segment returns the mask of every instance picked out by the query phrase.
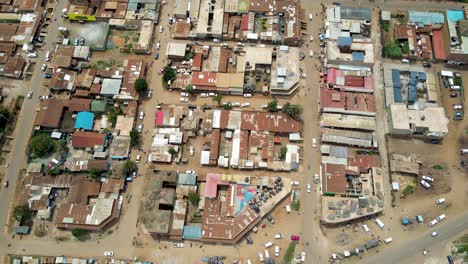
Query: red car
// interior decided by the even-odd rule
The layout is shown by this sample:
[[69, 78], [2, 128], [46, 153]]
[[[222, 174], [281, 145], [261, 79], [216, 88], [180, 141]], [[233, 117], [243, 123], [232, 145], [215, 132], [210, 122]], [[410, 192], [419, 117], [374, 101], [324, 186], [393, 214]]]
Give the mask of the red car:
[[299, 241], [300, 240], [300, 236], [296, 235], [291, 235], [291, 240], [294, 241]]

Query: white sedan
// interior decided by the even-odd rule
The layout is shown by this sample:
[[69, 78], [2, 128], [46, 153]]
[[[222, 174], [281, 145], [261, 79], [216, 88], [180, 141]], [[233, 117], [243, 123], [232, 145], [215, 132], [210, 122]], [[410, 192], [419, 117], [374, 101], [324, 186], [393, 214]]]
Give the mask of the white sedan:
[[186, 98], [180, 98], [180, 102], [184, 102], [184, 103], [188, 102], [188, 99]]
[[250, 105], [250, 103], [246, 102], [247, 103], [242, 103], [242, 105], [240, 106], [245, 107], [249, 107]]
[[311, 184], [307, 184], [307, 192], [310, 193], [311, 191]]
[[189, 95], [189, 93], [183, 92], [181, 92], [181, 96], [184, 97], [188, 97]]
[[104, 254], [104, 256], [108, 257], [112, 257], [114, 255], [113, 251], [105, 251]]
[[430, 236], [435, 237], [439, 235], [439, 232], [437, 231], [435, 231], [430, 234], [432, 235]]

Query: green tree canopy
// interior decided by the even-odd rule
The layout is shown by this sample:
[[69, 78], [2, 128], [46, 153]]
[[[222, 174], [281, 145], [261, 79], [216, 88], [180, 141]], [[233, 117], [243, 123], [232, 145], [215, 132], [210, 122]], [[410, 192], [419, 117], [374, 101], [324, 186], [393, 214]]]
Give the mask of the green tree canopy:
[[232, 107], [232, 103], [230, 101], [224, 104], [223, 105], [223, 109], [226, 110], [230, 110], [234, 107]]
[[278, 110], [278, 102], [276, 99], [271, 101], [267, 104], [267, 111], [270, 112], [277, 112]]
[[222, 102], [223, 96], [219, 94], [215, 95], [217, 96], [214, 96], [212, 100], [218, 104], [218, 106], [221, 106]]
[[138, 166], [137, 165], [133, 160], [127, 159], [123, 164], [123, 166], [124, 174], [128, 174], [132, 173], [132, 172], [137, 170]]
[[130, 131], [130, 139], [131, 139], [130, 143], [132, 147], [135, 146], [136, 146], [140, 145], [141, 141], [141, 136], [139, 132], [137, 130], [133, 129], [134, 130]]
[[286, 156], [287, 151], [287, 147], [286, 146], [282, 146], [280, 149], [279, 158], [282, 160], [284, 160]]
[[84, 229], [76, 228], [75, 228], [71, 230], [72, 235], [78, 239], [78, 240], [82, 241], [87, 239], [88, 237], [89, 239], [89, 231]]
[[9, 121], [10, 115], [9, 111], [3, 108], [0, 108], [0, 131], [3, 131], [6, 126], [7, 125]]
[[291, 117], [295, 119], [299, 119], [301, 117], [302, 111], [302, 107], [299, 105], [295, 104], [291, 104], [288, 102], [282, 107], [282, 111], [287, 114]]
[[42, 157], [49, 153], [53, 151], [54, 147], [54, 143], [52, 139], [48, 134], [43, 133], [35, 135], [31, 138], [30, 143], [30, 147], [32, 154], [36, 157]]
[[176, 73], [174, 69], [173, 69], [169, 66], [167, 66], [164, 71], [162, 79], [163, 79], [164, 83], [166, 83], [170, 81], [174, 81], [176, 78]]
[[177, 154], [177, 151], [173, 148], [171, 147], [168, 151], [170, 155], [172, 155], [173, 156]]
[[199, 194], [195, 192], [193, 192], [189, 194], [188, 198], [190, 202], [193, 206], [198, 206], [199, 201], [200, 203], [201, 198]]
[[385, 57], [394, 58], [398, 58], [398, 59], [402, 57], [402, 52], [399, 45], [395, 42], [392, 42], [384, 45], [382, 50], [383, 52], [383, 56]]
[[195, 88], [194, 90], [193, 85], [189, 84], [185, 87], [185, 91], [190, 94], [193, 94], [195, 92]]
[[134, 86], [135, 90], [139, 93], [145, 93], [148, 89], [148, 84], [146, 80], [142, 78], [139, 78], [135, 81]]
[[13, 216], [15, 219], [16, 220], [20, 222], [24, 222], [29, 220], [32, 218], [33, 212], [26, 203], [23, 205], [19, 205], [15, 206], [13, 212]]
[[102, 171], [98, 169], [95, 168], [91, 168], [89, 172], [89, 177], [92, 179], [96, 179], [100, 176]]

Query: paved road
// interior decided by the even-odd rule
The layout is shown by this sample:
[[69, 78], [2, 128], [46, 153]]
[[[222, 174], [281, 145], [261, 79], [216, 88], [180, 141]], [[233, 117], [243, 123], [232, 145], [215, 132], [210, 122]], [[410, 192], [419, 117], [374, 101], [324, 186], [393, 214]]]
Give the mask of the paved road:
[[[366, 263], [378, 263], [382, 264], [403, 263], [404, 260], [417, 254], [422, 254], [422, 250], [425, 249], [429, 250], [429, 257], [430, 255], [430, 249], [433, 248], [442, 242], [459, 234], [467, 230], [468, 228], [468, 212], [464, 212], [464, 213], [453, 218], [447, 217], [445, 221], [438, 224], [427, 232], [426, 233], [408, 240], [404, 243], [402, 243], [397, 247], [382, 251], [378, 254], [372, 257], [362, 260]], [[439, 236], [435, 238], [430, 238], [430, 232], [435, 231], [435, 230], [439, 231]]]
[[[36, 58], [37, 63], [31, 79], [31, 86], [28, 91], [33, 91], [33, 95], [31, 99], [25, 98], [20, 115], [17, 122], [15, 131], [13, 134], [15, 138], [12, 151], [8, 163], [7, 161], [8, 167], [6, 171], [4, 180], [9, 181], [10, 186], [6, 189], [2, 188], [0, 192], [0, 210], [1, 214], [0, 221], [0, 226], [5, 226], [7, 223], [7, 213], [16, 186], [17, 180], [20, 170], [24, 168], [26, 160], [25, 150], [33, 127], [33, 120], [35, 116], [35, 110], [39, 95], [44, 95], [49, 93], [40, 85], [43, 79], [43, 74], [40, 66], [45, 60], [45, 55], [46, 51], [51, 50], [54, 46], [54, 41], [58, 32], [58, 27], [61, 20], [60, 16], [61, 12], [60, 11], [56, 11], [53, 16], [52, 21], [56, 18], [59, 22], [51, 23], [48, 29], [48, 34], [46, 38], [46, 43], [43, 50], [38, 52], [38, 58]], [[61, 0], [57, 5], [56, 10], [61, 10], [66, 6], [67, 0]]]

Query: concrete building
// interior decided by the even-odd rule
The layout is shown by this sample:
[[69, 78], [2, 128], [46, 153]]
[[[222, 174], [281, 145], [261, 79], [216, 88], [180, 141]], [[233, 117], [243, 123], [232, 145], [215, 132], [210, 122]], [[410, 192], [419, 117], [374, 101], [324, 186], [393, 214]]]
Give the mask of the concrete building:
[[280, 46], [277, 52], [277, 56], [276, 61], [272, 64], [271, 71], [270, 94], [274, 96], [289, 96], [293, 94], [297, 89], [300, 76], [299, 61], [299, 49], [294, 47]]
[[223, 28], [224, 6], [225, 0], [201, 0], [198, 17], [197, 24], [195, 32], [197, 38], [215, 38], [220, 39], [222, 38]]
[[408, 109], [406, 105], [402, 104], [392, 104], [390, 107], [390, 130], [392, 134], [409, 135], [418, 135], [441, 138], [445, 136], [448, 132], [448, 125], [449, 121], [445, 114], [444, 107], [429, 106], [421, 110], [415, 109]]

